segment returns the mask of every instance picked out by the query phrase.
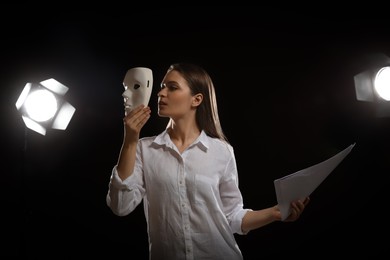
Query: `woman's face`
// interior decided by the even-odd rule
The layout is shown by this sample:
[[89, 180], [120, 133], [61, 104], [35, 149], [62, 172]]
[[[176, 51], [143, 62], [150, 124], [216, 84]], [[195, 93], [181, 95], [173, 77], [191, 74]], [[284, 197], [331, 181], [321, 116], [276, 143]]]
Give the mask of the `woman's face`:
[[166, 74], [161, 84], [161, 88], [158, 94], [158, 114], [163, 117], [167, 117], [176, 118], [182, 117], [189, 113], [193, 109], [192, 105], [193, 101], [193, 96], [191, 95], [191, 91], [186, 81], [178, 71], [172, 70]]

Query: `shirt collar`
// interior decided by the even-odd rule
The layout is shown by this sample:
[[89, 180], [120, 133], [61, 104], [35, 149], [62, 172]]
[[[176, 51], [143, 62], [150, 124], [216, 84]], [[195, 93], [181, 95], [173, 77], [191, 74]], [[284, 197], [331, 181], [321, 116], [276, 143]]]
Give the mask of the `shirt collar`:
[[[168, 133], [167, 134], [167, 129], [166, 129], [157, 136], [156, 137], [153, 142], [158, 145], [164, 145], [173, 149], [174, 145]], [[192, 146], [197, 145], [201, 150], [205, 151], [209, 148], [210, 142], [209, 136], [202, 130], [200, 134], [197, 139], [193, 142]]]

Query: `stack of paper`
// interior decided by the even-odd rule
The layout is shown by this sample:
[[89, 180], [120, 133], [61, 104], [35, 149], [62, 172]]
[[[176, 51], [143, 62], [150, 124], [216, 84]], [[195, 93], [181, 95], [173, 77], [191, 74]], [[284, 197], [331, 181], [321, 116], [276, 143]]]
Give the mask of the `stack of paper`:
[[291, 202], [299, 199], [303, 199], [309, 196], [320, 184], [336, 167], [350, 152], [355, 145], [354, 143], [332, 157], [322, 162], [302, 170], [296, 172], [275, 180], [274, 183], [277, 200], [282, 216], [282, 220], [284, 220], [289, 216], [291, 208]]

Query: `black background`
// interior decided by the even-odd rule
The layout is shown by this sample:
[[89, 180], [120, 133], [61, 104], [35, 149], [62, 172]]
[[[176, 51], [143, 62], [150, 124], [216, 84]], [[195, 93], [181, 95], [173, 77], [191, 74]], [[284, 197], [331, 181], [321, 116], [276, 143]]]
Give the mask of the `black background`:
[[[295, 223], [275, 223], [236, 238], [246, 259], [259, 259], [263, 257], [289, 255], [308, 259], [317, 256], [375, 256], [388, 252], [386, 237], [389, 227], [386, 213], [389, 164], [389, 140], [390, 118], [377, 116], [376, 104], [356, 100], [353, 76], [367, 68], [367, 57], [373, 53], [390, 54], [389, 18], [380, 15], [367, 17], [369, 11], [331, 8], [325, 10], [295, 11], [288, 8], [242, 6], [132, 7], [130, 3], [116, 8], [72, 8], [17, 5], [3, 7], [1, 20], [1, 114], [2, 160], [1, 183], [2, 247], [0, 256], [26, 256], [31, 259], [46, 257], [60, 258], [105, 256], [147, 259], [147, 235], [142, 206], [126, 217], [116, 217], [104, 203], [112, 167], [116, 162], [122, 140], [123, 92], [122, 81], [127, 70], [136, 66], [150, 67], [154, 74], [154, 89], [150, 103], [153, 115], [141, 134], [147, 136], [164, 130], [167, 120], [156, 115], [157, 93], [161, 79], [172, 62], [187, 61], [202, 65], [212, 76], [216, 88], [221, 122], [225, 132], [235, 149], [242, 191], [246, 208], [259, 209], [274, 205], [276, 201], [273, 180], [324, 160], [356, 141], [356, 146], [348, 156], [311, 195], [311, 201], [301, 218]], [[26, 82], [38, 82], [52, 77], [70, 88], [65, 98], [77, 109], [66, 131], [48, 130], [46, 137], [26, 129], [14, 105]]]

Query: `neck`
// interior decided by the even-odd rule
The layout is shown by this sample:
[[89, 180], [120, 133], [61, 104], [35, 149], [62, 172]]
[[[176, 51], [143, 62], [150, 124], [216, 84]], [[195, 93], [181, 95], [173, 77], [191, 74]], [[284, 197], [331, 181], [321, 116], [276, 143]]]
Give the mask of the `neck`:
[[196, 140], [200, 134], [201, 131], [197, 126], [195, 122], [191, 124], [191, 123], [180, 124], [180, 122], [176, 122], [172, 120], [171, 121], [167, 128], [167, 131], [173, 143], [177, 146], [180, 151], [182, 151], [186, 148]]

